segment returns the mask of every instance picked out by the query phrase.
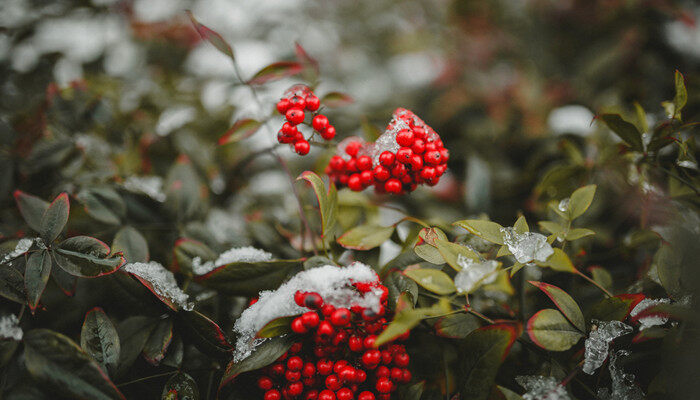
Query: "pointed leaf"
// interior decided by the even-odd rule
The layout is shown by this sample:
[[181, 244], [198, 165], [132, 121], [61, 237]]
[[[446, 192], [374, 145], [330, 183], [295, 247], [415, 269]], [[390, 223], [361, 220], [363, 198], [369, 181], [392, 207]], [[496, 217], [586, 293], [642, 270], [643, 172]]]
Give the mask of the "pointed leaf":
[[586, 332], [586, 325], [584, 317], [578, 305], [570, 295], [558, 287], [547, 283], [534, 281], [527, 281], [531, 284], [537, 287], [545, 293], [554, 303], [557, 307], [572, 324], [582, 332]]
[[166, 383], [162, 393], [162, 400], [199, 400], [199, 392], [195, 381], [191, 376], [184, 372], [179, 372], [172, 376]]
[[514, 224], [514, 227], [515, 231], [522, 234], [523, 233], [529, 232], [529, 227], [527, 222], [524, 216], [520, 215]]
[[394, 226], [384, 227], [368, 224], [355, 227], [349, 230], [339, 237], [337, 241], [340, 245], [346, 248], [358, 250], [369, 250], [376, 247], [389, 240], [394, 231]]
[[590, 319], [596, 319], [602, 321], [614, 321], [612, 320], [622, 321], [626, 319], [632, 310], [639, 302], [646, 297], [642, 294], [625, 294], [607, 298], [606, 298], [595, 304], [588, 313]]
[[462, 220], [454, 223], [454, 224], [463, 228], [475, 235], [493, 243], [503, 245], [503, 233], [501, 232], [502, 226], [495, 222], [484, 220]]
[[61, 268], [52, 268], [52, 273], [51, 275], [54, 281], [63, 293], [68, 296], [72, 297], [75, 293], [77, 282], [78, 277], [70, 274]]
[[222, 145], [239, 142], [251, 136], [258, 131], [262, 124], [261, 122], [250, 118], [244, 118], [236, 121], [231, 128], [228, 129], [219, 139], [218, 144]]
[[331, 182], [326, 190], [325, 182], [316, 174], [310, 171], [305, 171], [296, 179], [299, 180], [303, 179], [310, 183], [315, 193], [318, 200], [322, 222], [322, 237], [332, 235], [336, 224], [338, 207], [337, 202], [337, 192], [334, 184]]
[[230, 383], [240, 374], [246, 372], [260, 369], [272, 363], [276, 360], [290, 348], [296, 339], [290, 335], [282, 337], [278, 337], [267, 340], [256, 347], [252, 354], [246, 358], [238, 362], [231, 361], [228, 365], [221, 380], [220, 388]]
[[257, 85], [291, 76], [297, 75], [303, 71], [303, 66], [299, 62], [285, 61], [273, 63], [263, 68], [254, 75], [248, 82], [250, 85]]
[[112, 253], [121, 253], [127, 262], [131, 263], [136, 262], [146, 262], [150, 259], [148, 245], [144, 236], [136, 229], [130, 226], [123, 226], [116, 234], [112, 243]]
[[123, 256], [119, 253], [111, 255], [109, 246], [95, 238], [87, 236], [75, 236], [67, 239], [61, 242], [56, 250], [52, 253], [58, 265], [65, 271], [72, 275], [83, 277], [95, 277], [110, 274], [116, 271], [126, 262]]
[[592, 202], [596, 191], [597, 185], [588, 185], [575, 190], [572, 194], [570, 198], [568, 209], [569, 215], [571, 220], [575, 219], [584, 213], [588, 209]]
[[107, 187], [100, 187], [96, 188], [90, 188], [81, 190], [76, 197], [83, 205], [88, 215], [103, 223], [113, 225], [119, 225], [126, 212], [126, 205], [120, 195], [114, 189]]
[[28, 302], [29, 307], [33, 311], [35, 310], [43, 293], [49, 278], [51, 271], [51, 258], [49, 252], [45, 250], [30, 254], [26, 266], [25, 275], [24, 279]]
[[175, 270], [187, 274], [193, 274], [193, 259], [198, 257], [202, 263], [215, 260], [218, 256], [217, 254], [206, 245], [198, 241], [186, 238], [182, 238], [175, 241], [174, 256]]
[[317, 76], [319, 72], [319, 65], [318, 61], [311, 57], [305, 49], [297, 42], [295, 42], [295, 51], [297, 60], [304, 65], [312, 69]]
[[258, 294], [262, 290], [276, 289], [291, 273], [298, 271], [302, 268], [302, 260], [274, 260], [276, 261], [256, 262], [236, 262], [224, 265], [213, 270], [207, 274], [196, 277], [196, 281], [204, 286], [212, 288], [226, 294], [244, 296], [253, 296]]
[[598, 118], [604, 122], [614, 133], [635, 150], [640, 152], [644, 150], [641, 134], [635, 125], [626, 121], [618, 114], [601, 114]]
[[43, 215], [49, 206], [49, 203], [35, 196], [16, 190], [14, 193], [14, 197], [20, 212], [25, 221], [34, 231], [39, 232], [41, 231], [41, 223]]
[[438, 228], [423, 228], [419, 233], [419, 237], [420, 239], [414, 248], [414, 252], [423, 259], [431, 263], [438, 265], [445, 263], [445, 261], [440, 252], [435, 246], [435, 242], [439, 239], [447, 241], [447, 236]]
[[458, 261], [460, 260], [460, 256], [478, 262], [480, 258], [480, 255], [466, 246], [440, 239], [435, 239], [435, 246], [446, 263], [459, 272], [463, 267]]
[[573, 265], [568, 255], [564, 251], [559, 248], [554, 248], [554, 253], [548, 258], [546, 262], [537, 262], [538, 265], [551, 268], [556, 271], [574, 273], [578, 272]]
[[66, 193], [62, 193], [51, 203], [42, 216], [40, 233], [46, 242], [46, 243], [50, 243], [54, 241], [62, 231], [68, 220], [70, 206], [68, 196]]
[[580, 239], [589, 236], [595, 235], [595, 231], [589, 229], [583, 228], [574, 228], [569, 230], [569, 231], [566, 235], [566, 240], [571, 241]]
[[173, 338], [173, 322], [171, 318], [166, 318], [158, 323], [146, 342], [143, 351], [144, 358], [150, 363], [158, 366], [165, 356], [167, 350]]
[[177, 314], [179, 324], [183, 329], [178, 331], [183, 332], [198, 349], [206, 354], [212, 354], [216, 355], [227, 354], [233, 351], [233, 347], [229, 342], [220, 326], [204, 315], [196, 311], [179, 311]]
[[452, 280], [445, 272], [434, 269], [415, 269], [404, 271], [404, 274], [415, 281], [419, 285], [431, 292], [442, 295], [454, 293], [456, 289]]
[[563, 351], [567, 350], [577, 343], [584, 335], [572, 325], [560, 311], [552, 309], [543, 309], [531, 317], [527, 324], [527, 332], [533, 342], [544, 349], [552, 351]]
[[291, 327], [291, 322], [299, 315], [295, 315], [291, 316], [288, 316], [276, 318], [267, 323], [266, 325], [257, 332], [256, 337], [261, 338], [270, 338], [288, 334], [292, 332]]
[[141, 353], [151, 333], [158, 322], [152, 318], [143, 316], [133, 316], [125, 319], [117, 326], [118, 337], [120, 341], [120, 349], [117, 376], [125, 374], [132, 366], [135, 361]]
[[326, 106], [331, 108], [335, 108], [345, 106], [353, 103], [354, 99], [350, 96], [344, 93], [338, 92], [330, 92], [323, 96], [321, 103]]
[[681, 111], [685, 106], [687, 102], [688, 96], [683, 76], [677, 69], [674, 76], [675, 84], [675, 95], [673, 101], [674, 108], [673, 117], [680, 120], [681, 118]]
[[118, 365], [120, 350], [120, 343], [116, 328], [101, 308], [96, 307], [86, 313], [81, 332], [80, 341], [82, 349], [102, 366], [104, 370], [114, 373]]
[[211, 43], [218, 50], [224, 54], [228, 56], [233, 60], [235, 60], [233, 51], [231, 47], [221, 36], [221, 35], [204, 25], [198, 22], [190, 11], [186, 11], [186, 12], [190, 19], [196, 30], [203, 39]]
[[24, 304], [26, 300], [24, 282], [23, 276], [14, 268], [7, 265], [0, 266], [0, 296], [15, 302], [22, 304]]
[[462, 339], [468, 336], [473, 331], [479, 328], [482, 324], [480, 322], [474, 315], [463, 313], [446, 316], [442, 318], [435, 324], [435, 328], [438, 335], [450, 338], [455, 338]]

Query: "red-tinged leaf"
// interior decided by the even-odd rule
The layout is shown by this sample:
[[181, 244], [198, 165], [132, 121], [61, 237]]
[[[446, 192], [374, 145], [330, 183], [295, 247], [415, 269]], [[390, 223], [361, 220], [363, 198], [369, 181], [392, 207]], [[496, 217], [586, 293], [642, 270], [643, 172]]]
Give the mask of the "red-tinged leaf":
[[254, 75], [248, 82], [249, 84], [256, 85], [296, 75], [303, 71], [303, 65], [298, 62], [286, 61], [276, 62], [263, 68]]
[[631, 343], [642, 343], [651, 340], [655, 339], [659, 339], [665, 337], [668, 332], [669, 331], [665, 328], [657, 326], [652, 326], [641, 331], [634, 336]]
[[321, 103], [326, 106], [331, 108], [335, 108], [345, 106], [353, 103], [355, 99], [345, 93], [337, 92], [330, 92], [323, 96]]
[[270, 364], [276, 360], [289, 349], [296, 339], [290, 335], [273, 338], [262, 343], [246, 358], [238, 362], [231, 361], [228, 365], [220, 382], [220, 389], [233, 381], [235, 377], [242, 373], [259, 369], [264, 367]]
[[195, 346], [201, 352], [215, 356], [220, 356], [223, 354], [228, 354], [233, 351], [233, 347], [229, 342], [222, 329], [213, 321], [203, 314], [196, 311], [181, 311], [177, 313], [177, 321], [182, 329], [178, 331], [183, 333]]
[[642, 294], [623, 294], [612, 297], [606, 298], [595, 304], [591, 309], [588, 316], [588, 319], [595, 319], [603, 321], [609, 321], [613, 320], [622, 321], [626, 319], [632, 310], [639, 302], [646, 297]]
[[586, 326], [585, 319], [578, 305], [568, 293], [556, 286], [547, 283], [534, 281], [529, 281], [529, 283], [537, 287], [545, 293], [549, 297], [568, 320], [577, 328], [582, 332], [586, 332]]
[[189, 375], [183, 372], [179, 372], [172, 376], [166, 383], [162, 393], [162, 399], [167, 400], [197, 400], [200, 398], [198, 389], [195, 380]]
[[179, 307], [172, 300], [166, 297], [159, 294], [155, 289], [152, 283], [145, 279], [135, 274], [127, 273], [130, 276], [135, 279], [148, 289], [155, 296], [163, 303], [172, 310], [177, 311]]
[[49, 207], [49, 203], [35, 196], [23, 192], [17, 189], [14, 193], [14, 197], [21, 215], [29, 226], [34, 230], [38, 232], [41, 230], [41, 224], [42, 216]]
[[318, 61], [311, 57], [301, 45], [297, 42], [295, 42], [295, 49], [296, 57], [299, 62], [312, 68], [317, 75], [319, 72], [319, 65]]
[[50, 275], [52, 266], [50, 253], [46, 250], [42, 250], [31, 254], [27, 261], [24, 280], [25, 284], [25, 288], [27, 295], [28, 304], [32, 312], [34, 312], [44, 291]]
[[172, 341], [173, 335], [173, 325], [172, 318], [168, 318], [160, 321], [149, 337], [143, 349], [144, 358], [152, 365], [159, 365], [165, 356], [166, 352]]
[[113, 273], [119, 269], [126, 261], [121, 253], [110, 254], [110, 248], [103, 242], [95, 238], [87, 236], [75, 236], [62, 241], [55, 249], [52, 254], [58, 265], [66, 272], [75, 276], [92, 278]]
[[303, 260], [279, 260], [255, 262], [234, 262], [216, 268], [205, 275], [198, 276], [194, 279], [202, 285], [230, 295], [249, 296], [255, 296], [262, 290], [275, 289], [291, 275], [301, 269]]
[[569, 349], [581, 339], [584, 335], [573, 326], [560, 311], [552, 309], [543, 309], [536, 313], [528, 320], [527, 327], [527, 332], [533, 342], [537, 345], [547, 350], [554, 351], [564, 351]]
[[330, 181], [328, 189], [322, 179], [316, 174], [310, 171], [304, 171], [296, 180], [304, 180], [310, 183], [318, 199], [322, 222], [322, 236], [325, 237], [332, 234], [336, 224], [337, 220], [338, 207], [337, 202], [337, 191], [334, 184]]
[[236, 121], [232, 127], [223, 135], [222, 135], [218, 141], [219, 145], [223, 145], [240, 141], [245, 139], [256, 133], [263, 123], [256, 120], [247, 118]]
[[86, 313], [81, 331], [80, 342], [82, 349], [86, 352], [106, 370], [112, 373], [116, 371], [120, 353], [120, 341], [116, 329], [109, 318], [100, 307], [95, 307]]
[[62, 193], [57, 196], [42, 215], [40, 232], [47, 244], [53, 242], [63, 230], [68, 220], [70, 208], [68, 196], [66, 193]]
[[211, 29], [197, 21], [190, 10], [186, 11], [194, 27], [201, 37], [216, 47], [219, 51], [228, 56], [233, 60], [235, 59], [233, 51], [230, 45], [222, 38], [220, 34]]

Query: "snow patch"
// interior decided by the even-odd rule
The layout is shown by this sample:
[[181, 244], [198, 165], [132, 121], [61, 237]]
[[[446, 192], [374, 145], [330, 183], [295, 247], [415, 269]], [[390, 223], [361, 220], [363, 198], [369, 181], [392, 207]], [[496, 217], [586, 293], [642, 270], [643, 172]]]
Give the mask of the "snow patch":
[[22, 238], [17, 243], [14, 250], [8, 253], [0, 260], [0, 264], [3, 264], [24, 254], [29, 250], [34, 243], [35, 239], [29, 238]]
[[500, 230], [503, 234], [505, 244], [519, 263], [527, 263], [534, 261], [545, 262], [554, 252], [546, 237], [540, 233], [527, 232], [520, 234], [513, 227], [500, 228]]
[[5, 339], [12, 339], [16, 341], [22, 340], [23, 336], [23, 330], [19, 326], [19, 321], [16, 315], [12, 314], [0, 317], [0, 338]]
[[208, 273], [218, 267], [235, 262], [246, 262], [251, 263], [272, 261], [272, 254], [263, 250], [248, 246], [246, 247], [242, 247], [232, 248], [219, 255], [216, 261], [211, 261], [203, 263], [200, 257], [194, 257], [192, 261], [193, 265], [193, 272], [197, 275], [203, 275]]
[[163, 202], [166, 200], [166, 196], [163, 190], [163, 179], [158, 176], [129, 176], [123, 184], [125, 189], [132, 192], [144, 194], [153, 199], [159, 202]]
[[621, 336], [631, 333], [634, 329], [630, 326], [620, 321], [611, 321], [605, 322], [593, 321], [597, 326], [597, 330], [592, 330], [589, 336], [585, 341], [585, 358], [583, 371], [588, 374], [593, 374], [604, 362], [608, 355], [610, 343], [615, 339]]
[[[630, 317], [634, 317], [649, 308], [656, 305], [661, 304], [669, 304], [671, 299], [654, 299], [646, 298], [641, 301], [634, 307], [630, 313]], [[665, 324], [668, 320], [668, 318], [663, 316], [649, 316], [647, 317], [643, 317], [638, 319], [640, 324], [639, 330], [641, 331], [650, 327], [655, 326], [661, 325]]]
[[514, 380], [528, 391], [521, 397], [525, 400], [570, 400], [568, 393], [564, 387], [553, 377], [535, 376], [517, 376]]
[[643, 400], [645, 395], [642, 390], [634, 383], [635, 375], [625, 373], [623, 369], [617, 365], [621, 358], [630, 354], [629, 351], [621, 350], [610, 355], [609, 369], [612, 380], [612, 392], [605, 388], [598, 389], [597, 397], [603, 400]]
[[477, 262], [458, 253], [457, 262], [462, 268], [455, 276], [454, 281], [456, 288], [459, 293], [469, 293], [480, 285], [492, 283], [497, 279], [498, 274], [496, 273], [499, 263], [494, 260], [486, 260], [482, 262]]
[[189, 301], [189, 295], [184, 292], [178, 285], [172, 272], [166, 269], [158, 262], [152, 261], [148, 263], [130, 263], [123, 266], [124, 270], [141, 278], [151, 284], [156, 294], [171, 301], [180, 307], [185, 310], [190, 311], [194, 308], [194, 304]]

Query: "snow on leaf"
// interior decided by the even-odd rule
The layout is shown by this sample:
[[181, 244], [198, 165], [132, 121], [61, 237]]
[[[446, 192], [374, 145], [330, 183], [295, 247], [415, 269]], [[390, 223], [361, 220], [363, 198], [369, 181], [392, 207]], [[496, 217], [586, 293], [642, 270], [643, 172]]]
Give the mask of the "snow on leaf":
[[454, 283], [459, 293], [469, 293], [483, 284], [489, 284], [494, 282], [497, 278], [498, 274], [496, 273], [499, 263], [494, 260], [488, 260], [481, 262], [477, 262], [458, 253], [457, 262], [462, 268], [456, 275], [454, 279]]
[[5, 263], [26, 253], [31, 247], [36, 239], [28, 238], [21, 238], [17, 243], [14, 250], [6, 254], [0, 260], [0, 264]]
[[[647, 309], [653, 306], [660, 304], [670, 304], [670, 299], [654, 299], [646, 298], [641, 301], [634, 307], [630, 313], [630, 316], [633, 320], [638, 315]], [[668, 320], [666, 316], [653, 315], [651, 316], [646, 316], [638, 318], [638, 322], [641, 324], [639, 330], [641, 331], [650, 327], [655, 326], [661, 325], [665, 324]]]
[[265, 339], [256, 339], [257, 332], [274, 319], [282, 317], [300, 314], [309, 310], [297, 305], [294, 301], [294, 294], [298, 291], [315, 292], [322, 296], [326, 304], [330, 304], [336, 307], [349, 307], [356, 305], [379, 312], [381, 292], [380, 288], [375, 288], [365, 293], [358, 292], [351, 284], [357, 282], [378, 282], [379, 278], [372, 268], [361, 263], [354, 263], [346, 267], [327, 265], [300, 272], [274, 291], [264, 291], [260, 293], [259, 300], [244, 311], [234, 325], [234, 330], [238, 336], [234, 358], [235, 362], [245, 359]]
[[527, 263], [533, 261], [545, 262], [554, 252], [553, 248], [547, 242], [547, 238], [542, 234], [530, 232], [520, 233], [516, 232], [513, 228], [507, 227], [500, 230], [503, 233], [504, 243], [519, 263]]
[[623, 369], [617, 365], [620, 358], [629, 355], [629, 351], [621, 350], [611, 354], [610, 358], [609, 369], [612, 380], [612, 392], [605, 388], [598, 388], [597, 397], [603, 400], [640, 400], [644, 399], [644, 392], [634, 383], [635, 375], [625, 373]]
[[180, 307], [188, 311], [193, 310], [194, 304], [189, 301], [189, 296], [178, 286], [173, 273], [164, 268], [159, 262], [152, 261], [148, 263], [131, 263], [127, 264], [123, 267], [125, 271], [134, 275], [149, 284], [156, 295], [171, 302]]
[[163, 190], [163, 179], [158, 176], [130, 176], [124, 181], [123, 185], [126, 190], [136, 193], [144, 194], [153, 199], [159, 202], [165, 202], [166, 196]]
[[537, 376], [518, 376], [514, 379], [528, 391], [521, 397], [525, 400], [570, 400], [568, 393], [564, 387], [553, 377]]
[[589, 336], [585, 341], [585, 358], [583, 371], [588, 374], [593, 374], [604, 362], [608, 355], [610, 343], [615, 339], [621, 336], [631, 333], [634, 329], [630, 326], [620, 321], [609, 321], [603, 322], [593, 321], [597, 325], [597, 329], [591, 331]]
[[23, 336], [23, 331], [19, 325], [19, 321], [16, 315], [12, 314], [0, 317], [0, 339], [12, 339], [16, 341], [22, 340]]
[[220, 254], [217, 260], [203, 263], [202, 262], [200, 257], [194, 257], [192, 261], [193, 265], [193, 272], [197, 275], [204, 275], [221, 266], [232, 263], [241, 262], [251, 263], [272, 261], [272, 254], [263, 250], [257, 249], [253, 247], [247, 246], [245, 247], [234, 247]]

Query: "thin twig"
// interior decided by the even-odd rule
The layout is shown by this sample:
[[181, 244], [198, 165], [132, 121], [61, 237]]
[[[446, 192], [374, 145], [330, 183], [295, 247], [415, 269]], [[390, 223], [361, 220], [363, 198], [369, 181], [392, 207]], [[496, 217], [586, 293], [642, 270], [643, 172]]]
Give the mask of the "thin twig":
[[172, 375], [173, 375], [179, 372], [176, 370], [165, 373], [163, 373], [149, 376], [140, 378], [115, 385], [118, 387], [121, 387], [129, 385], [143, 381], [152, 379], [165, 376]]
[[609, 297], [614, 297], [614, 295], [594, 280], [589, 277], [580, 271], [577, 270], [577, 274], [598, 288], [602, 291]]

